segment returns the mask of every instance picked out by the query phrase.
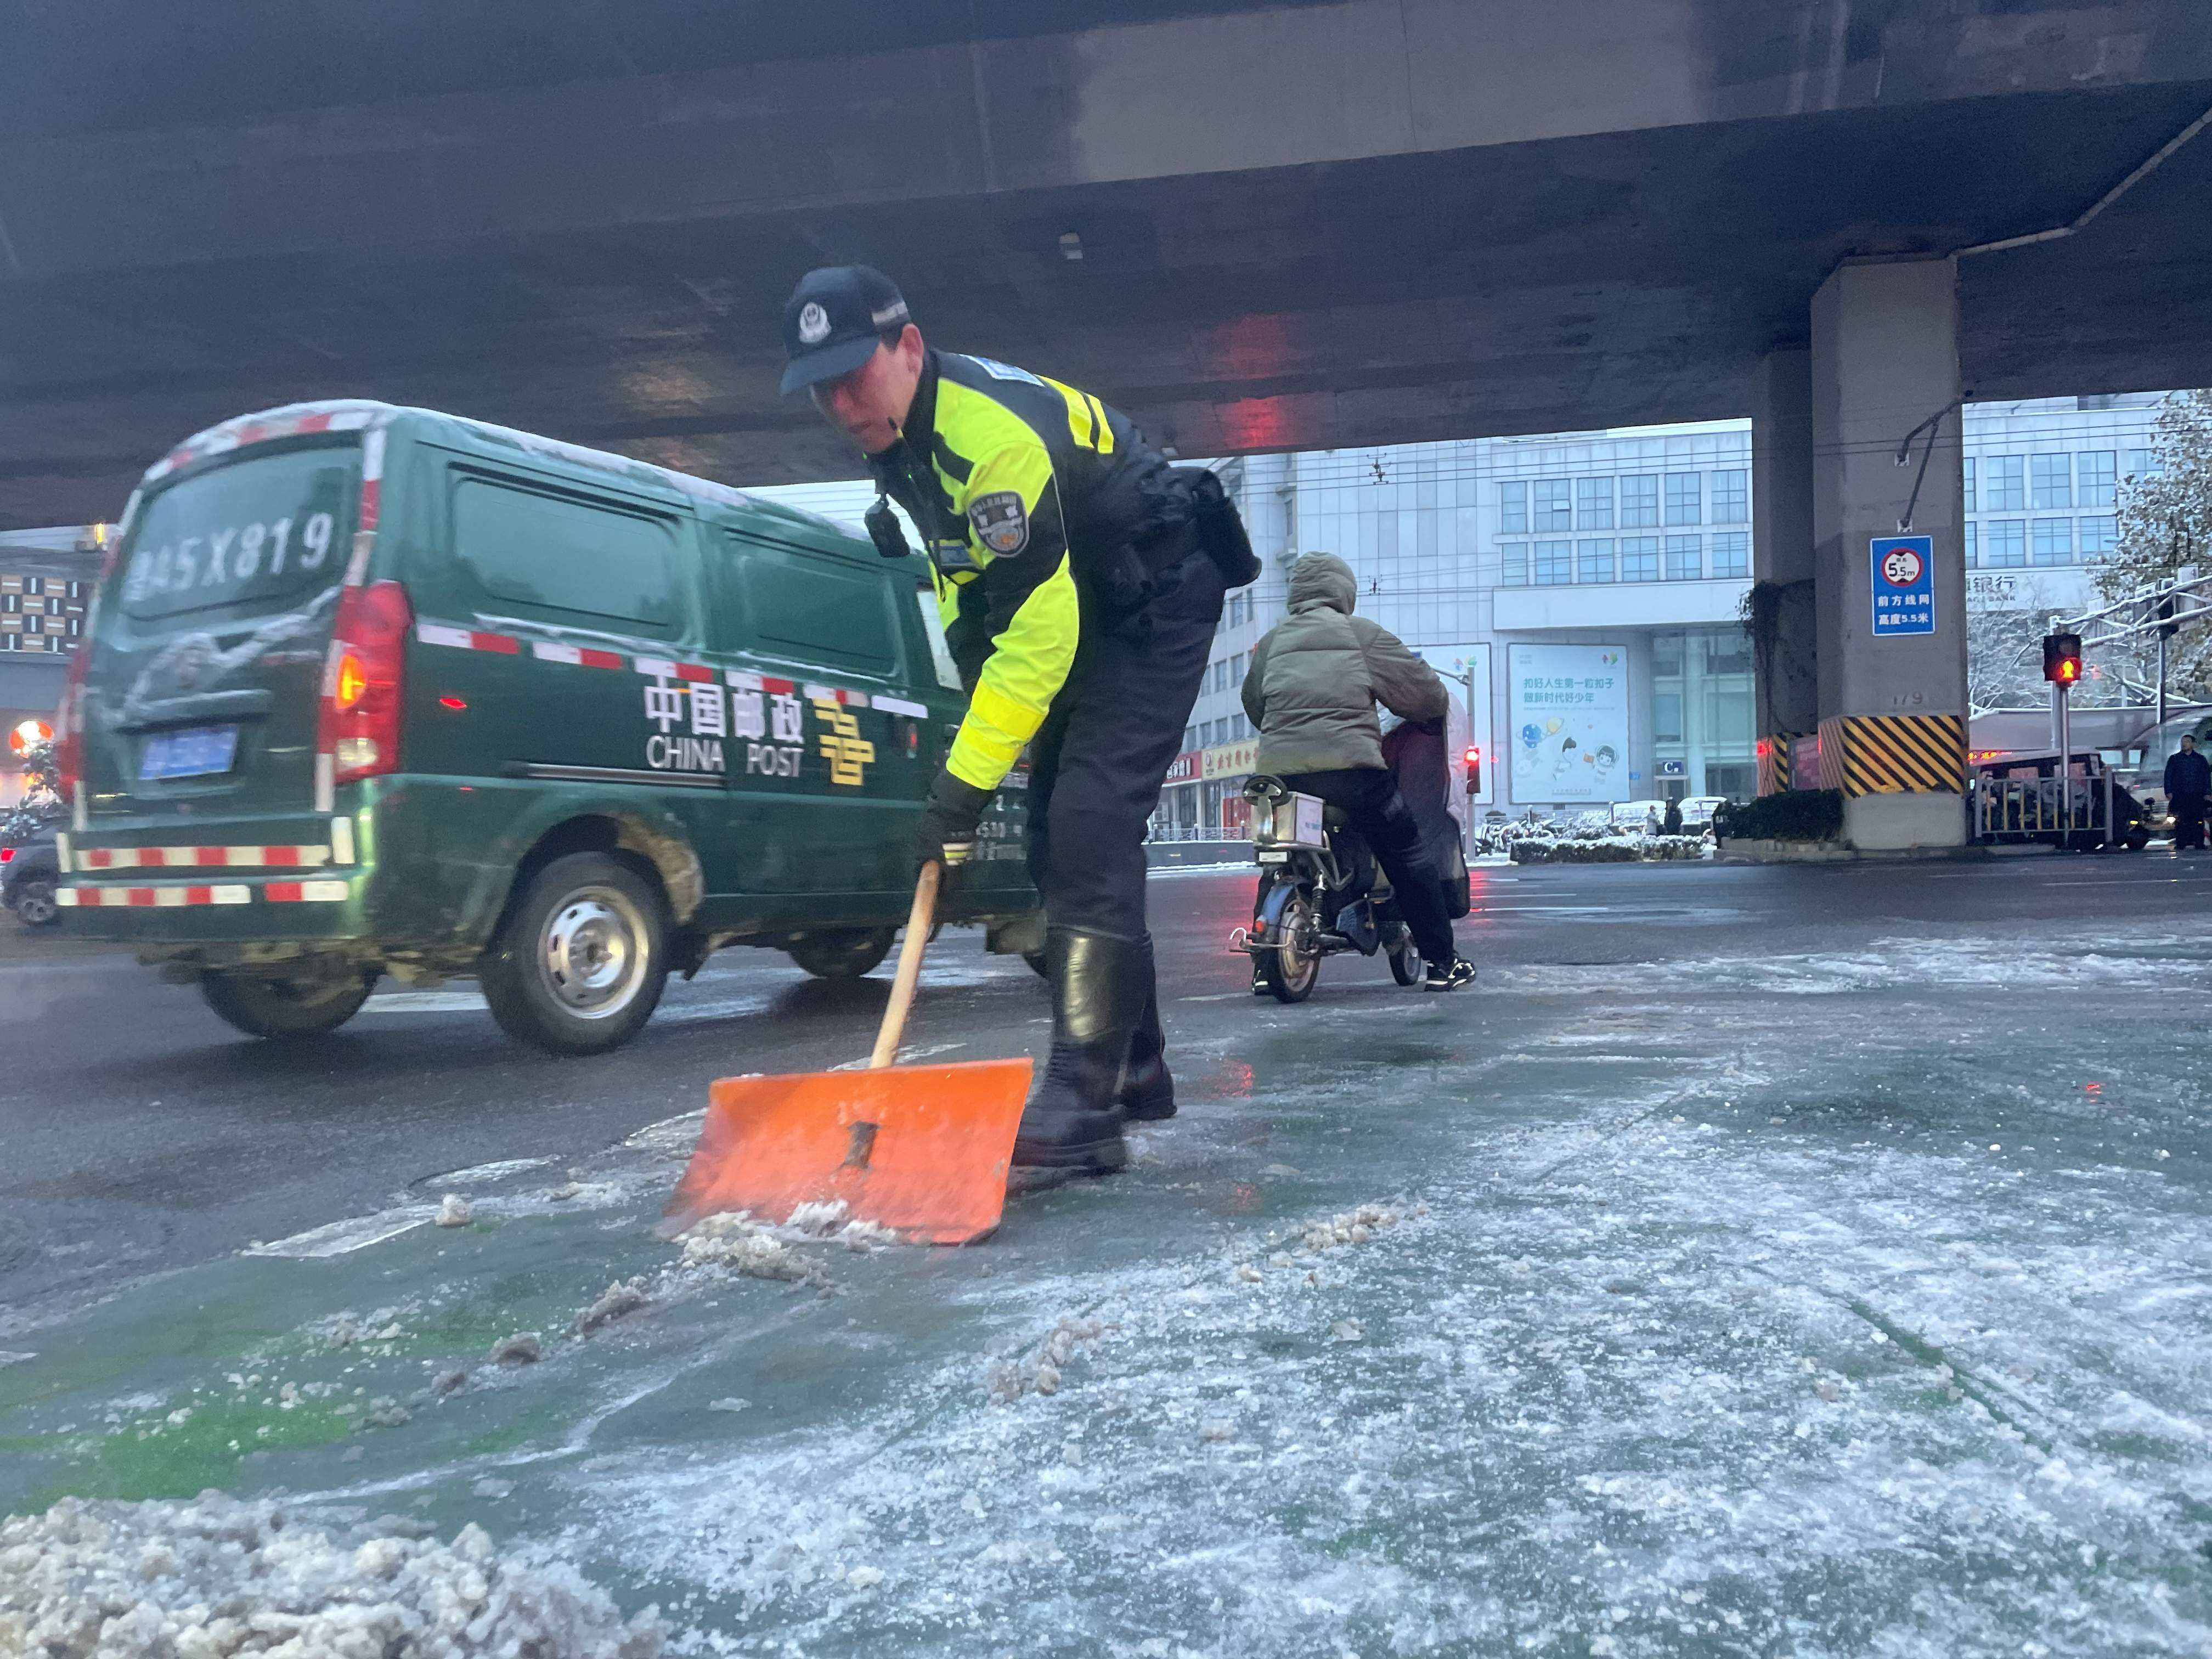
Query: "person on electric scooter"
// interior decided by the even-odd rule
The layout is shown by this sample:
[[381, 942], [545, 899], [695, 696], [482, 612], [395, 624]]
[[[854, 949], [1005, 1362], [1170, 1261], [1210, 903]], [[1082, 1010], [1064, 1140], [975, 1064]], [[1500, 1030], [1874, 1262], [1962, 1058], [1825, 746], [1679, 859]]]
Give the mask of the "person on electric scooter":
[[1383, 758], [1376, 702], [1410, 722], [1440, 720], [1448, 710], [1448, 695], [1435, 671], [1380, 625], [1355, 615], [1356, 579], [1346, 562], [1324, 551], [1299, 556], [1288, 577], [1288, 616], [1258, 642], [1241, 690], [1243, 708], [1260, 735], [1255, 770], [1279, 776], [1289, 788], [1337, 807], [1375, 851], [1426, 967], [1426, 989], [1447, 992], [1474, 981], [1476, 970], [1455, 949], [1440, 877]]

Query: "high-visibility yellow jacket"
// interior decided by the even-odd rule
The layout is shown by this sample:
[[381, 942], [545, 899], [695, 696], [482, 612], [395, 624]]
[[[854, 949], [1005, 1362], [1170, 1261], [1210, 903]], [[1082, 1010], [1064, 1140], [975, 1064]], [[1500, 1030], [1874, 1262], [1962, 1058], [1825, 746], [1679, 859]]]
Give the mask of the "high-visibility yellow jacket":
[[988, 358], [930, 350], [899, 442], [870, 460], [878, 486], [906, 509], [924, 536], [940, 618], [971, 701], [945, 764], [951, 775], [980, 789], [994, 790], [1039, 727], [1075, 659], [1086, 606], [1097, 610], [1093, 571], [1122, 549], [1156, 540], [1188, 514], [1188, 499], [1165, 459], [1146, 444], [1128, 418], [1088, 393]]

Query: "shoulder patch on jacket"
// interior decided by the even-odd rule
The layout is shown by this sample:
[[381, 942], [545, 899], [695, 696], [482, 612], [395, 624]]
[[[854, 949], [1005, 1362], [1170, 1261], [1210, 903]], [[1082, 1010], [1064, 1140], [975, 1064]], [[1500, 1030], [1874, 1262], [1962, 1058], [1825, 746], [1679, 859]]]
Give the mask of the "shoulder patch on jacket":
[[1018, 553], [1028, 544], [1030, 530], [1028, 517], [1022, 496], [1016, 491], [996, 491], [978, 497], [969, 505], [968, 513], [980, 542], [993, 553], [1002, 556]]

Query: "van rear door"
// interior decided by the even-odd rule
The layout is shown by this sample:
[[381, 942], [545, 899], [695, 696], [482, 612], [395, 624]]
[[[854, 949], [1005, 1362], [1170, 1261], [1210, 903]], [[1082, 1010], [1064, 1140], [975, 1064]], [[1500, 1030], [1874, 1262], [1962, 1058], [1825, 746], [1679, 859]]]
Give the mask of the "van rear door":
[[[357, 436], [262, 446], [187, 473], [147, 497], [124, 554], [121, 573], [101, 597], [88, 676], [83, 737], [84, 786], [91, 819], [191, 817], [204, 823], [313, 812], [320, 682], [356, 514], [362, 456]], [[196, 840], [301, 840], [295, 835], [216, 836], [212, 823]]]

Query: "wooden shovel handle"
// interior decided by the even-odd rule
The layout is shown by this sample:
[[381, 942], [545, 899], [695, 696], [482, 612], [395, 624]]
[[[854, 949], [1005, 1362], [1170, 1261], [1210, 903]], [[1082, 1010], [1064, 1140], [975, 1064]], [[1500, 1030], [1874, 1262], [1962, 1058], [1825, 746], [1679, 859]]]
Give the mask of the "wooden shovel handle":
[[940, 874], [940, 865], [933, 859], [921, 866], [908, 923], [902, 943], [891, 993], [869, 1063], [870, 1069], [888, 1067], [896, 1057], [917, 982], [926, 945], [932, 925]]

